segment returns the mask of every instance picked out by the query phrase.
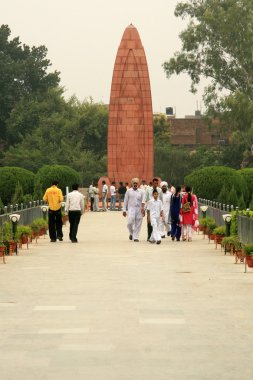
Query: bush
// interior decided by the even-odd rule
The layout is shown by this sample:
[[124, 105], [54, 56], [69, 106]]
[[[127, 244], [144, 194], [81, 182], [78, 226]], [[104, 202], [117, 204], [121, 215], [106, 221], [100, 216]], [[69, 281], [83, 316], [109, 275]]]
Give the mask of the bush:
[[213, 234], [216, 235], [221, 235], [225, 236], [226, 235], [226, 231], [225, 226], [218, 226], [213, 230]]
[[10, 203], [15, 192], [17, 184], [19, 183], [23, 190], [24, 194], [33, 194], [34, 184], [34, 173], [28, 170], [22, 168], [14, 167], [0, 167], [0, 191], [2, 202], [6, 205]]
[[51, 186], [54, 180], [59, 180], [59, 186], [65, 195], [67, 185], [71, 189], [72, 184], [77, 183], [81, 184], [81, 179], [79, 173], [73, 169], [67, 166], [57, 165], [45, 165], [40, 169], [39, 169], [35, 176], [35, 189], [42, 188], [44, 193], [47, 188]]
[[189, 175], [185, 177], [185, 184], [192, 186], [195, 194], [199, 197], [211, 200], [218, 200], [219, 195], [221, 192], [223, 185], [225, 189], [232, 189], [233, 185], [238, 198], [242, 194], [247, 186], [244, 178], [234, 169], [226, 167], [207, 167], [202, 169], [198, 169], [194, 171]]
[[248, 192], [248, 195], [247, 200], [245, 196], [245, 200], [247, 204], [248, 205], [251, 199], [251, 195], [253, 192], [253, 168], [246, 168], [244, 169], [238, 170], [239, 175], [241, 175], [244, 179], [246, 183]]

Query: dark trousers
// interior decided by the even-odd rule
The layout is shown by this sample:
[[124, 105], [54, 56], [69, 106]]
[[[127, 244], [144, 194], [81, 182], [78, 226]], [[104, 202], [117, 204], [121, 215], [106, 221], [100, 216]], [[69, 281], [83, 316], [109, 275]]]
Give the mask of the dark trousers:
[[149, 222], [147, 222], [147, 227], [148, 239], [150, 239], [153, 229], [151, 223]]
[[81, 215], [81, 211], [77, 210], [73, 210], [75, 211], [70, 211], [68, 212], [69, 218], [70, 228], [69, 237], [71, 241], [77, 241], [77, 236], [78, 227], [80, 220]]
[[50, 209], [49, 210], [48, 218], [49, 228], [49, 235], [51, 240], [55, 240], [63, 237], [62, 226], [62, 220], [61, 209], [55, 211]]
[[181, 234], [181, 228], [179, 222], [175, 221], [172, 221], [171, 226], [171, 237], [176, 237], [176, 240], [180, 240]]
[[91, 197], [90, 200], [90, 210], [93, 211], [94, 199], [94, 197]]

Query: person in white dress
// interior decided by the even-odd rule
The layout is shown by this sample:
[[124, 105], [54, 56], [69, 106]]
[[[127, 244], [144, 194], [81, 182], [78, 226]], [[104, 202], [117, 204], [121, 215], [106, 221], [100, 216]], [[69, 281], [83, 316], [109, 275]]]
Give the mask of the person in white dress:
[[106, 202], [107, 202], [108, 186], [107, 187], [106, 183], [103, 179], [102, 183], [103, 187], [102, 185], [102, 209], [103, 211], [107, 211], [107, 207]]
[[153, 193], [153, 198], [149, 200], [147, 210], [148, 216], [148, 220], [151, 224], [152, 228], [152, 232], [149, 241], [151, 243], [155, 243], [160, 244], [161, 242], [161, 235], [159, 229], [160, 219], [161, 217], [164, 222], [163, 206], [162, 202], [158, 197], [158, 190], [154, 188]]
[[171, 191], [168, 190], [168, 184], [166, 181], [162, 181], [160, 184], [163, 194], [163, 198], [162, 203], [163, 203], [164, 223], [161, 218], [159, 228], [161, 235], [162, 238], [165, 238], [165, 236], [169, 236], [170, 234], [171, 226], [169, 222], [170, 218], [169, 216], [170, 210], [171, 198], [172, 194]]
[[126, 192], [124, 200], [123, 215], [124, 217], [128, 216], [127, 226], [129, 233], [129, 239], [135, 242], [139, 242], [139, 236], [142, 224], [143, 216], [145, 215], [145, 211], [143, 214], [142, 207], [143, 191], [138, 189], [139, 179], [134, 177], [132, 180], [132, 187]]

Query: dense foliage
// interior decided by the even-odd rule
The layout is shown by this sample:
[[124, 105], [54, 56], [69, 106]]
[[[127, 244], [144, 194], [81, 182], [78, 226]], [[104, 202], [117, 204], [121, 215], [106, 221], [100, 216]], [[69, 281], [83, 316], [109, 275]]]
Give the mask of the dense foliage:
[[[59, 186], [62, 190], [65, 195], [67, 185], [71, 191], [71, 184], [77, 183], [80, 184], [81, 178], [79, 174], [73, 169], [69, 167], [61, 165], [45, 165], [40, 169], [39, 169], [35, 176], [35, 187], [38, 196], [44, 194], [45, 190], [52, 185], [53, 180], [59, 180]], [[41, 193], [38, 192], [41, 191]]]
[[[0, 191], [1, 199], [4, 205], [11, 203], [13, 195], [15, 192], [16, 188], [21, 186], [22, 190], [22, 194], [33, 194], [34, 186], [34, 175], [32, 172], [22, 168], [16, 167], [0, 167]], [[20, 197], [19, 201], [22, 201], [22, 197]]]
[[164, 63], [164, 68], [168, 77], [174, 74], [187, 73], [191, 79], [191, 91], [195, 92], [199, 83], [203, 77], [207, 78], [209, 85], [205, 88], [204, 100], [207, 110], [207, 116], [210, 122], [215, 118], [219, 118], [221, 128], [226, 128], [231, 137], [231, 141], [238, 150], [243, 151], [241, 158], [241, 167], [253, 166], [253, 157], [252, 153], [253, 141], [253, 76], [252, 53], [253, 30], [252, 26], [253, 14], [252, 0], [189, 0], [178, 2], [175, 11], [175, 16], [190, 20], [187, 27], [180, 35], [182, 46], [181, 51], [176, 52], [170, 60]]
[[[246, 199], [248, 198], [247, 185], [243, 177], [235, 169], [224, 167], [214, 167], [209, 167], [201, 169], [197, 169], [190, 174], [185, 177], [185, 183], [193, 187], [194, 191], [197, 195], [197, 196], [205, 199], [214, 200], [218, 201], [225, 202], [224, 197], [230, 194], [231, 190], [236, 193], [238, 199], [242, 194]], [[221, 192], [225, 192], [224, 193], [221, 198]], [[227, 202], [229, 200], [226, 198]]]

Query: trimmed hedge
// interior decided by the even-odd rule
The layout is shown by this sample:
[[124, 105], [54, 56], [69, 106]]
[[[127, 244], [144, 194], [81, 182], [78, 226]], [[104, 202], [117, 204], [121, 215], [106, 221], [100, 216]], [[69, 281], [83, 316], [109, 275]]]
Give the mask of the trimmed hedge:
[[18, 167], [10, 167], [6, 166], [4, 167], [0, 167], [0, 193], [2, 201], [4, 205], [10, 204], [18, 182], [19, 182], [22, 187], [24, 194], [33, 194], [34, 184], [34, 179], [35, 175], [31, 171]]
[[72, 184], [77, 183], [81, 184], [81, 178], [78, 172], [71, 168], [67, 166], [59, 165], [45, 165], [40, 169], [39, 169], [35, 176], [35, 180], [34, 184], [35, 188], [41, 188], [44, 195], [45, 190], [52, 185], [52, 182], [56, 180], [59, 181], [59, 186], [65, 195], [67, 185], [71, 192], [72, 188]]
[[223, 187], [225, 188], [229, 195], [230, 191], [231, 191], [233, 187], [238, 198], [242, 195], [248, 197], [248, 190], [246, 182], [242, 175], [240, 175], [238, 171], [234, 169], [226, 167], [213, 166], [195, 170], [189, 175], [185, 176], [185, 184], [192, 186], [195, 194], [199, 197], [211, 200], [218, 200], [220, 194]]
[[246, 168], [244, 169], [238, 170], [238, 173], [243, 177], [246, 182], [248, 191], [248, 198], [244, 197], [247, 204], [248, 205], [251, 200], [253, 192], [253, 168]]

